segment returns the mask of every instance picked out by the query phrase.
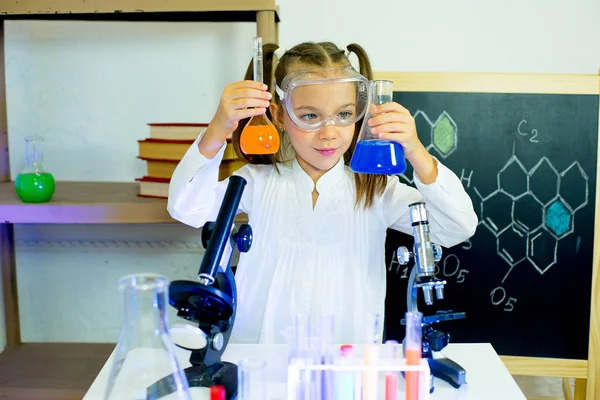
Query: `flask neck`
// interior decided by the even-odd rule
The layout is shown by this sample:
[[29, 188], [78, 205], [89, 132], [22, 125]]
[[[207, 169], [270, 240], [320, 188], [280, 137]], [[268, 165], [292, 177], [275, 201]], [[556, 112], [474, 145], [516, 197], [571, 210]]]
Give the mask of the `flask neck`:
[[43, 137], [25, 137], [26, 145], [26, 150], [25, 167], [35, 169], [43, 166]]
[[371, 82], [371, 103], [375, 105], [380, 105], [392, 102], [393, 98], [393, 82], [384, 80], [376, 80]]

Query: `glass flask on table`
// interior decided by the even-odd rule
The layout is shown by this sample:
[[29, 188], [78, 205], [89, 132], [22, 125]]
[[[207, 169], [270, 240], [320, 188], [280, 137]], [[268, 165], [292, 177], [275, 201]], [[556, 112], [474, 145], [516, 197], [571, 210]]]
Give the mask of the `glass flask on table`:
[[180, 367], [175, 354], [175, 346], [169, 334], [166, 297], [169, 283], [163, 276], [152, 274], [137, 274], [120, 278], [119, 287], [124, 305], [123, 321], [118, 343], [113, 355], [112, 367], [104, 395], [104, 400], [191, 400], [187, 378]]
[[393, 82], [386, 80], [375, 80], [370, 82], [370, 97], [367, 112], [364, 118], [352, 158], [350, 163], [350, 167], [353, 171], [358, 173], [381, 174], [399, 174], [405, 172], [406, 168], [406, 163], [402, 146], [398, 143], [388, 140], [380, 139], [377, 135], [372, 133], [367, 121], [374, 116], [370, 111], [371, 105], [381, 105], [393, 101]]
[[[276, 128], [265, 114], [252, 117], [242, 131], [240, 138], [240, 148], [246, 154], [274, 154], [279, 150], [280, 144], [280, 139], [279, 134]], [[254, 54], [253, 59], [254, 81], [263, 83], [263, 62], [262, 37], [254, 37]]]
[[54, 177], [46, 168], [43, 161], [43, 148], [44, 138], [41, 136], [30, 136], [25, 138], [26, 146], [25, 166], [16, 177], [15, 182], [15, 188], [17, 196], [24, 202], [29, 203], [39, 203], [48, 202], [52, 197], [56, 188], [56, 183]]

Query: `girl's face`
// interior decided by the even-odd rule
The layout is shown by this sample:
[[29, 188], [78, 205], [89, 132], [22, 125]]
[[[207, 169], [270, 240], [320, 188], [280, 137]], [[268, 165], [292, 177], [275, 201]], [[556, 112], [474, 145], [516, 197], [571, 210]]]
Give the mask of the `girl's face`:
[[356, 113], [356, 86], [352, 83], [343, 83], [332, 85], [308, 85], [295, 88], [292, 94], [292, 102], [295, 116], [308, 123], [312, 120], [329, 120], [321, 129], [314, 131], [306, 131], [299, 128], [294, 124], [287, 113], [278, 107], [272, 114], [284, 128], [295, 151], [298, 162], [304, 171], [316, 182], [321, 176], [335, 165], [350, 147], [354, 134], [355, 124], [344, 125], [335, 122], [334, 118], [346, 119]]

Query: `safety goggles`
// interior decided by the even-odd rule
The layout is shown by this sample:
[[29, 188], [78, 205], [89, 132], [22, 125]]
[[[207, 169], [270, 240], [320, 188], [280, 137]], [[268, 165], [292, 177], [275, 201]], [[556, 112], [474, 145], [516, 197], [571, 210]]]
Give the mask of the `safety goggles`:
[[282, 82], [281, 87], [277, 86], [276, 91], [283, 106], [293, 123], [300, 129], [306, 131], [316, 131], [328, 125], [335, 125], [344, 126], [354, 124], [364, 116], [368, 104], [369, 92], [369, 81], [349, 66], [344, 67], [299, 71], [295, 71], [287, 75]]

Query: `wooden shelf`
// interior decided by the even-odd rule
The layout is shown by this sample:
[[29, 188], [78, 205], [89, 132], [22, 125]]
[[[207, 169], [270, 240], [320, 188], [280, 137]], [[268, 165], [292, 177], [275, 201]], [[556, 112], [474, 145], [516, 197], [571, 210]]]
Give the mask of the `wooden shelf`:
[[278, 9], [274, 0], [132, 0], [125, 1], [119, 0], [66, 0], [49, 2], [45, 0], [32, 0], [26, 1], [7, 0], [0, 7], [0, 19], [59, 19], [82, 20], [90, 19], [107, 20], [149, 20], [230, 21], [234, 22], [238, 21], [257, 22], [257, 12], [268, 11], [275, 12], [275, 22], [279, 22]]
[[[23, 203], [16, 195], [13, 182], [1, 182], [0, 187], [0, 221], [8, 223], [19, 224], [39, 223], [60, 224], [138, 223], [179, 223], [171, 218], [167, 211], [167, 199], [137, 197], [139, 183], [117, 182], [57, 182], [57, 189], [51, 201], [46, 203], [33, 204]], [[247, 222], [247, 215], [241, 215], [235, 221], [241, 223]]]
[[[83, 224], [116, 223], [175, 223], [166, 210], [167, 200], [143, 198], [138, 197], [138, 183], [108, 183], [58, 182], [56, 192], [52, 201], [41, 204], [25, 204], [18, 199], [12, 182], [0, 183], [0, 223], [0, 247], [0, 268], [6, 325], [7, 345], [13, 348], [20, 344], [20, 331], [14, 235], [14, 224], [37, 223]], [[273, 0], [63, 0], [2, 0], [0, 4], [0, 180], [10, 180], [8, 141], [6, 84], [5, 71], [5, 20], [53, 20], [144, 21], [190, 21], [255, 22], [257, 28], [256, 35], [263, 38], [264, 43], [278, 43], [279, 9]], [[0, 391], [0, 398], [35, 398], [33, 393], [11, 397], [10, 393]], [[41, 365], [51, 373], [53, 367], [46, 363], [28, 359], [30, 365]], [[241, 215], [236, 218], [237, 223], [247, 222], [247, 216]], [[54, 398], [48, 393], [41, 393], [40, 398], [49, 399]], [[5, 375], [0, 370], [0, 388]], [[57, 398], [68, 397], [59, 393]]]
[[0, 354], [0, 398], [5, 399], [53, 400], [64, 399], [82, 399], [114, 349], [115, 344], [61, 343], [30, 343], [7, 349]]

